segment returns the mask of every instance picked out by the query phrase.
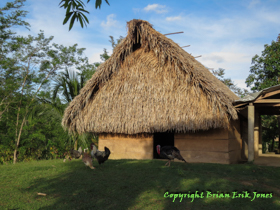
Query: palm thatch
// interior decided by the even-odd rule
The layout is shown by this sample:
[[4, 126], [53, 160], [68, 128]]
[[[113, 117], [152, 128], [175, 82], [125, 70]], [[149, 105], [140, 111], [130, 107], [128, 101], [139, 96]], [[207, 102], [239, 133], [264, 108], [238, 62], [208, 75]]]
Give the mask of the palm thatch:
[[239, 98], [225, 85], [214, 76], [202, 65], [170, 39], [153, 29], [149, 22], [135, 19], [127, 23], [128, 34], [115, 49], [111, 57], [101, 65], [85, 86], [69, 105], [64, 114], [62, 125], [68, 128], [70, 132], [116, 133], [127, 134], [149, 133], [170, 131], [177, 132], [184, 132], [202, 130], [213, 128], [228, 127], [230, 118], [237, 119], [237, 113], [231, 102]]

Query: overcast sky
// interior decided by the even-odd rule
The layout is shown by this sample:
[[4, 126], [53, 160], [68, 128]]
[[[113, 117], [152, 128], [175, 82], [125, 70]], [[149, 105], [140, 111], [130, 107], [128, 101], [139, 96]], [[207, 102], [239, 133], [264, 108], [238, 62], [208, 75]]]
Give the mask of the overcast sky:
[[[60, 44], [69, 46], [77, 43], [79, 47], [86, 48], [85, 55], [89, 58], [90, 62], [96, 62], [100, 61], [100, 55], [105, 47], [111, 53], [112, 49], [109, 39], [110, 34], [116, 38], [120, 36], [126, 36], [126, 22], [135, 19], [141, 19], [146, 20], [152, 24], [154, 29], [164, 34], [173, 32], [184, 31], [183, 34], [168, 36], [170, 38], [181, 46], [192, 45], [183, 49], [195, 56], [203, 55], [196, 59], [206, 67], [216, 69], [221, 68], [225, 69], [226, 77], [232, 78], [239, 87], [246, 88], [245, 80], [249, 74], [252, 57], [256, 54], [260, 55], [264, 48], [264, 44], [270, 44], [272, 40], [275, 40], [280, 32], [280, 0], [274, 0], [178, 0], [174, 1], [166, 0], [150, 1], [144, 0], [109, 0], [110, 6], [106, 4], [104, 0], [100, 9], [95, 10], [95, 0], [91, 0], [86, 8], [90, 13], [88, 17], [90, 23], [87, 28], [82, 29], [78, 23], [75, 24], [71, 31], [68, 31], [69, 24], [62, 26], [65, 13], [64, 9], [58, 7], [60, 0], [27, 0], [25, 8], [29, 13], [26, 19], [31, 25], [31, 30], [29, 31], [23, 28], [17, 28], [17, 32], [22, 35], [34, 35], [38, 34], [40, 30], [44, 30], [46, 36], [54, 36], [54, 42]], [[0, 0], [0, 7], [4, 6], [7, 0]]]

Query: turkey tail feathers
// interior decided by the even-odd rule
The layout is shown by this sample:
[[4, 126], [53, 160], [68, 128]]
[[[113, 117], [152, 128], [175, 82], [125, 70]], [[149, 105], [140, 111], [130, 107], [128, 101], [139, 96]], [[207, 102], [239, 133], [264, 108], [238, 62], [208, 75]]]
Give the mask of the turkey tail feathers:
[[181, 159], [178, 159], [184, 161], [186, 163], [187, 163], [184, 158], [180, 155]]
[[187, 163], [183, 157], [181, 156], [180, 152], [176, 152], [176, 153], [175, 157], [179, 160], [181, 160], [185, 162], [186, 163]]

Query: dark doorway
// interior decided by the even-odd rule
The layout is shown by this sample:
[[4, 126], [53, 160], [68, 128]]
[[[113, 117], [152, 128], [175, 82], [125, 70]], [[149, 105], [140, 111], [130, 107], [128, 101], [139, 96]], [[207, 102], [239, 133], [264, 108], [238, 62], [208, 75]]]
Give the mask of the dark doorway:
[[155, 159], [161, 159], [161, 158], [158, 154], [156, 148], [157, 145], [160, 145], [161, 147], [166, 146], [174, 146], [174, 133], [170, 132], [164, 132], [160, 133], [154, 133], [154, 148], [153, 152], [154, 150], [153, 157]]

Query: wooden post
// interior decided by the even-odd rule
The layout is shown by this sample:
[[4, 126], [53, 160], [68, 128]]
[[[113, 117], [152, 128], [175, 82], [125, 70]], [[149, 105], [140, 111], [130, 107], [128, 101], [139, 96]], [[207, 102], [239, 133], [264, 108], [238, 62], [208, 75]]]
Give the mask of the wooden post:
[[255, 116], [254, 110], [254, 106], [251, 102], [248, 107], [248, 162], [250, 162], [254, 160], [254, 114]]
[[255, 115], [254, 130], [254, 159], [258, 158], [259, 148], [259, 126], [260, 128], [259, 121], [259, 114], [256, 109]]
[[165, 34], [162, 35], [171, 35], [175, 34], [184, 33], [183, 31], [179, 32], [177, 32]]
[[[278, 148], [277, 149], [279, 153], [280, 147], [280, 115], [277, 116], [278, 122]], [[278, 78], [279, 80], [279, 77]]]
[[259, 117], [259, 155], [263, 154], [262, 153], [262, 125], [261, 114]]

